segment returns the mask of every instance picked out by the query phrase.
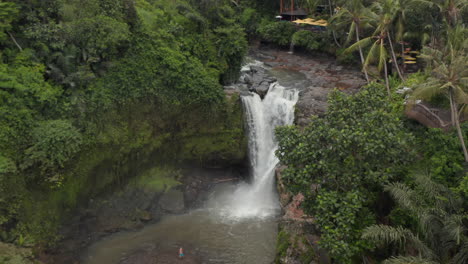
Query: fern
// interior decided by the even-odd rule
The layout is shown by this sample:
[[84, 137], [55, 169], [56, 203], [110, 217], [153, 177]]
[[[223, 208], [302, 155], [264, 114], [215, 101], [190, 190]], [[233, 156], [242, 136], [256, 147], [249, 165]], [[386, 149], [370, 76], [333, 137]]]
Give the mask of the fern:
[[418, 257], [414, 257], [396, 256], [398, 257], [393, 257], [389, 259], [384, 261], [383, 264], [437, 264], [439, 263], [429, 260]]

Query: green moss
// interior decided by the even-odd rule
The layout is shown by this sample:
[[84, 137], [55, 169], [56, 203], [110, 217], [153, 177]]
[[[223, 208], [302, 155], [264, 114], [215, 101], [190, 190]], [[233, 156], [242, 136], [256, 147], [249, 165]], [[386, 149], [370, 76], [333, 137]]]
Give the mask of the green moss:
[[204, 124], [199, 124], [191, 129], [184, 131], [176, 136], [180, 144], [180, 158], [184, 160], [192, 160], [197, 161], [202, 164], [211, 163], [223, 163], [227, 165], [239, 163], [243, 162], [247, 153], [247, 138], [244, 132], [244, 123], [242, 109], [238, 93], [229, 97], [226, 101], [224, 108], [220, 109], [211, 115], [210, 120], [206, 120]]
[[302, 236], [302, 244], [305, 246], [306, 250], [304, 253], [303, 251], [299, 257], [300, 262], [303, 263], [309, 263], [315, 259], [316, 257], [316, 255], [315, 251], [310, 245], [306, 237], [304, 236]]
[[178, 180], [182, 176], [180, 171], [167, 167], [154, 167], [144, 172], [141, 176], [134, 179], [133, 183], [137, 187], [149, 192], [155, 192], [166, 191], [176, 186], [182, 184]]
[[30, 260], [33, 256], [32, 251], [31, 249], [23, 248], [16, 247], [10, 244], [7, 244], [0, 242], [0, 263], [5, 264], [31, 264], [35, 263]]
[[289, 233], [283, 229], [278, 233], [277, 237], [276, 254], [275, 263], [281, 263], [280, 257], [281, 258], [286, 256], [287, 249], [291, 246], [291, 242], [290, 240], [291, 238]]

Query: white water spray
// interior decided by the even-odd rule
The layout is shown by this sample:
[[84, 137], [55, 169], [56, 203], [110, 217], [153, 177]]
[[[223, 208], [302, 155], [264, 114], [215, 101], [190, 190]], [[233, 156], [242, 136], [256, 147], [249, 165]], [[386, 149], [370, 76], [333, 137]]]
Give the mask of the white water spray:
[[252, 182], [249, 184], [241, 184], [234, 192], [230, 198], [230, 202], [223, 211], [223, 215], [231, 219], [254, 218], [263, 218], [271, 216], [277, 213], [279, 209], [278, 198], [274, 186], [274, 178], [275, 168], [279, 161], [275, 154], [277, 147], [277, 143], [275, 139], [275, 128], [279, 126], [292, 124], [294, 119], [294, 106], [298, 99], [298, 91], [293, 89], [287, 89], [277, 83], [273, 83], [263, 101], [258, 94], [254, 93], [242, 97], [242, 101], [244, 106], [247, 122], [249, 135], [249, 154], [252, 171]]

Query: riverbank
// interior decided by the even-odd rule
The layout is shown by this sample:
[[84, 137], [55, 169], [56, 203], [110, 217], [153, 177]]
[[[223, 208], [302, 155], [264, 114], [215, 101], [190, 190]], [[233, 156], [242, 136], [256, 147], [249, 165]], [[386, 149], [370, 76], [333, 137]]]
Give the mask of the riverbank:
[[[44, 263], [81, 263], [83, 254], [91, 244], [117, 233], [140, 230], [146, 226], [159, 222], [165, 216], [184, 213], [200, 207], [211, 189], [218, 184], [225, 182], [237, 182], [246, 174], [244, 167], [234, 167], [218, 169], [203, 168], [192, 164], [188, 164], [177, 167], [155, 167], [149, 170], [152, 175], [141, 175], [132, 180], [124, 187], [104, 196], [91, 199], [88, 205], [78, 210], [74, 217], [64, 224], [60, 234], [63, 238], [56, 249], [40, 257]], [[155, 254], [156, 247], [149, 251], [143, 245], [141, 251], [136, 251], [135, 258], [145, 259], [147, 255]], [[128, 259], [132, 259], [133, 252]], [[141, 263], [154, 263], [152, 262], [137, 262]], [[184, 264], [193, 262], [180, 262]]]
[[[311, 116], [323, 116], [327, 109], [328, 105], [327, 101], [329, 93], [335, 89], [351, 94], [357, 92], [366, 82], [362, 73], [357, 65], [343, 65], [338, 63], [334, 57], [325, 54], [295, 53], [285, 50], [262, 46], [251, 51], [251, 56], [262, 62], [270, 68], [269, 72], [278, 79], [280, 84], [290, 87], [295, 87], [300, 90], [299, 99], [296, 105], [295, 116], [295, 124], [302, 129], [309, 124]], [[295, 196], [287, 191], [282, 181], [281, 172], [285, 167], [279, 167], [276, 171], [277, 186], [280, 198], [280, 203], [283, 210], [283, 214], [279, 221], [276, 258], [275, 263], [294, 264], [310, 263], [312, 261], [319, 263], [330, 263], [331, 261], [326, 251], [319, 248], [318, 243], [320, 236], [314, 222], [314, 217], [305, 214], [301, 207], [304, 197], [300, 194]]]

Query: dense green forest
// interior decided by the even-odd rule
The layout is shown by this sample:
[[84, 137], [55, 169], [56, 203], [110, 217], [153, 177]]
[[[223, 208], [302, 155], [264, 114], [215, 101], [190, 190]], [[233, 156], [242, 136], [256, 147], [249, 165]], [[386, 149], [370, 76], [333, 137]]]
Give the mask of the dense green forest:
[[[264, 32], [260, 27], [260, 34], [280, 44], [287, 44], [291, 39], [309, 51], [335, 52], [344, 62], [350, 53], [355, 52], [369, 84], [352, 97], [336, 91], [329, 98], [330, 107], [323, 118], [314, 118], [309, 126], [303, 129], [294, 126], [277, 129], [280, 147], [277, 153], [282, 163], [287, 166], [283, 173], [286, 187], [295, 193], [301, 192], [307, 196], [304, 206], [305, 211], [314, 217], [321, 234], [320, 245], [326, 248], [336, 263], [373, 263], [382, 261], [386, 263], [466, 263], [468, 259], [468, 245], [467, 184], [466, 163], [468, 159], [465, 144], [468, 128], [458, 120], [466, 111], [468, 84], [468, 32], [465, 27], [468, 9], [467, 1], [411, 1], [393, 0], [371, 1], [354, 0], [350, 1], [332, 1], [339, 7], [328, 20], [331, 24], [330, 30], [321, 38], [305, 36], [311, 33], [291, 30], [287, 40], [275, 39], [274, 29], [292, 27], [287, 23], [265, 26]], [[405, 118], [404, 111], [419, 99], [423, 99], [438, 107], [451, 109], [451, 118], [455, 128], [446, 134], [439, 129], [428, 129]], [[404, 61], [397, 58], [405, 46], [421, 50], [420, 58], [425, 60], [424, 68], [413, 74], [404, 73]], [[406, 98], [395, 91], [403, 87], [409, 87], [413, 90]], [[333, 50], [327, 44], [335, 40], [337, 45]], [[305, 1], [311, 6], [322, 1]], [[380, 79], [380, 84], [371, 81]]]
[[[178, 156], [164, 158], [204, 160], [209, 151], [229, 154], [238, 140], [243, 138], [241, 113], [232, 113], [231, 102], [223, 97], [222, 85], [237, 78], [242, 59], [248, 49], [244, 31], [238, 22], [237, 9], [223, 1], [213, 1], [51, 0], [47, 1], [1, 1], [0, 6], [0, 213], [1, 240], [21, 245], [45, 247], [55, 245], [58, 238], [56, 232], [64, 216], [87, 196], [100, 192], [107, 186], [121, 180], [118, 175], [127, 175], [131, 169], [121, 164], [130, 159], [139, 159], [159, 149], [161, 153], [167, 142], [186, 142], [200, 151], [188, 153], [181, 144]], [[91, 176], [93, 169], [103, 162], [115, 163], [115, 172], [95, 179]], [[195, 134], [200, 142], [188, 142]], [[214, 134], [202, 139], [199, 135], [203, 133]], [[206, 146], [214, 145], [215, 150], [205, 150]]]
[[[210, 162], [212, 152], [228, 160], [243, 159], [242, 115], [234, 106], [239, 98], [226, 98], [222, 86], [237, 81], [243, 59], [248, 50], [248, 42], [260, 39], [279, 48], [289, 47], [290, 42], [307, 54], [325, 53], [335, 57], [340, 63], [360, 65], [369, 84], [353, 96], [334, 91], [329, 99], [329, 109], [324, 117], [313, 117], [310, 125], [304, 128], [293, 126], [277, 128], [279, 147], [277, 154], [282, 164], [287, 166], [283, 173], [287, 190], [305, 195], [304, 211], [314, 217], [321, 236], [320, 246], [327, 250], [335, 263], [466, 263], [468, 259], [468, 224], [467, 205], [468, 187], [466, 139], [468, 126], [460, 121], [467, 109], [468, 97], [468, 3], [464, 0], [303, 0], [295, 3], [314, 11], [318, 5], [328, 5], [329, 9], [313, 15], [328, 21], [327, 31], [314, 32], [295, 26], [288, 21], [275, 21], [280, 1], [248, 0], [9, 0], [0, 2], [0, 241], [41, 251], [56, 246], [60, 239], [57, 230], [77, 206], [110, 187], [123, 182], [138, 169], [128, 165], [132, 161], [167, 152], [161, 160], [190, 160], [202, 163]], [[429, 129], [404, 117], [405, 108], [419, 99], [423, 99], [441, 108], [449, 109], [454, 128], [447, 132], [437, 129]], [[407, 46], [420, 52], [421, 66], [416, 73], [405, 72], [404, 62], [397, 57]], [[406, 98], [395, 91], [408, 86], [414, 90]], [[96, 173], [101, 164], [111, 164], [113, 171]]]

